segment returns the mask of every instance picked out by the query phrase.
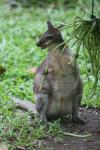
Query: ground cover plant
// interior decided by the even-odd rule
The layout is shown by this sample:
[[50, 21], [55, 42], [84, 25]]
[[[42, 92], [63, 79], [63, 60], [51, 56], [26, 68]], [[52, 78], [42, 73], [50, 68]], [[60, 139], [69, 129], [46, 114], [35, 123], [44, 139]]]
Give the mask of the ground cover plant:
[[[34, 74], [28, 71], [31, 67], [32, 68], [36, 69], [46, 56], [46, 50], [42, 51], [36, 46], [36, 41], [38, 40], [38, 36], [44, 32], [46, 28], [46, 24], [47, 20], [51, 20], [57, 27], [61, 22], [68, 23], [72, 22], [72, 21], [76, 15], [83, 14], [82, 10], [78, 7], [74, 8], [68, 8], [60, 7], [55, 9], [50, 6], [50, 7], [44, 9], [39, 7], [35, 8], [36, 7], [27, 8], [19, 7], [15, 9], [11, 9], [8, 5], [2, 4], [0, 6], [0, 66], [2, 66], [7, 70], [2, 74], [0, 74], [0, 142], [6, 144], [11, 149], [41, 149], [46, 149], [45, 144], [41, 144], [41, 139], [54, 139], [55, 142], [62, 141], [64, 136], [63, 131], [60, 124], [64, 120], [58, 120], [54, 121], [51, 125], [47, 126], [41, 125], [38, 121], [34, 119], [34, 115], [32, 115], [32, 119], [30, 116], [31, 112], [27, 112], [23, 114], [22, 112], [18, 111], [11, 100], [11, 97], [14, 96], [24, 100], [29, 100], [33, 102], [35, 101], [33, 94], [32, 86], [34, 78]], [[82, 53], [79, 60], [81, 74], [83, 79], [84, 85], [84, 95], [82, 104], [88, 107], [96, 107], [100, 108], [100, 82], [98, 82], [98, 87], [95, 95], [90, 99], [87, 98], [88, 91], [96, 78], [92, 75], [90, 77], [91, 82], [89, 86], [87, 78], [85, 67], [85, 61]], [[70, 30], [63, 29], [62, 31], [65, 41], [70, 37]], [[90, 62], [88, 62], [88, 69], [90, 69]], [[100, 12], [98, 8], [97, 14], [100, 15]], [[75, 52], [75, 45], [73, 48], [73, 52]], [[30, 122], [31, 119], [31, 124]]]

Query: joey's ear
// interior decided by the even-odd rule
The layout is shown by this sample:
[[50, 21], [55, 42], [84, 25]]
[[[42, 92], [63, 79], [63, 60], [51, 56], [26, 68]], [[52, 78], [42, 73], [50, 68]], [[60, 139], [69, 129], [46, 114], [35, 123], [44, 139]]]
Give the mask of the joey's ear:
[[54, 29], [54, 27], [50, 21], [47, 21], [48, 30], [50, 30]]

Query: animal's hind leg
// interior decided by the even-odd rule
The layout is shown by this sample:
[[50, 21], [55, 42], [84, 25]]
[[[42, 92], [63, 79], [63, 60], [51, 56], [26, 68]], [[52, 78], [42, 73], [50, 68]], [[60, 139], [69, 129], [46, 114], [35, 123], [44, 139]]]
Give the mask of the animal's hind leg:
[[73, 103], [72, 110], [72, 121], [75, 123], [81, 124], [85, 124], [85, 122], [81, 119], [79, 117], [78, 112], [81, 100], [82, 96], [81, 95], [77, 95], [76, 99]]
[[73, 99], [72, 110], [72, 121], [75, 123], [81, 124], [85, 124], [85, 121], [79, 118], [78, 112], [81, 102], [83, 91], [81, 81], [78, 88], [78, 91], [76, 96], [74, 100]]
[[43, 122], [47, 122], [47, 114], [46, 116], [47, 112], [48, 100], [48, 94], [43, 94], [45, 93], [41, 94], [43, 93], [38, 93], [36, 96], [36, 109], [39, 115], [41, 121]]

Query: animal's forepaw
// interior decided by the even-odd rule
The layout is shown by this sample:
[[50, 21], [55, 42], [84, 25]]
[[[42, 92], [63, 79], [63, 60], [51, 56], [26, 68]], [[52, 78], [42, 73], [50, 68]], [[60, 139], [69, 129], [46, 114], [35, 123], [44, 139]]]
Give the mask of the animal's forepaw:
[[78, 117], [76, 118], [72, 118], [72, 122], [78, 124], [85, 125], [86, 123], [86, 122]]

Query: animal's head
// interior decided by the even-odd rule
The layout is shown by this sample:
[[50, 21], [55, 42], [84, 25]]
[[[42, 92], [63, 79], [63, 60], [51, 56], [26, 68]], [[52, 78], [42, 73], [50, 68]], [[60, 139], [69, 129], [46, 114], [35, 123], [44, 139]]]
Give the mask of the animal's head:
[[63, 42], [63, 39], [61, 34], [59, 30], [59, 27], [57, 28], [54, 27], [50, 21], [47, 22], [48, 29], [41, 37], [37, 44], [37, 46], [41, 47], [43, 49], [49, 47], [50, 45], [55, 43], [59, 43]]

